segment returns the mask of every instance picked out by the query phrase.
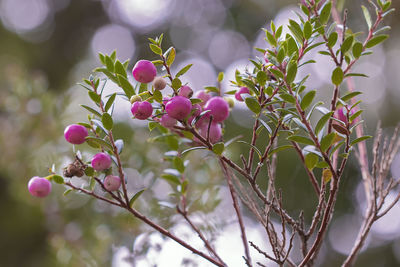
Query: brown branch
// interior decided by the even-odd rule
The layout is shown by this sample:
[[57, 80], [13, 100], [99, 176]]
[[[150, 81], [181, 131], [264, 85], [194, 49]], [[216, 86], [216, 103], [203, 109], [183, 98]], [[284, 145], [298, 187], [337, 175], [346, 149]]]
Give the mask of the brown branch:
[[231, 175], [225, 163], [225, 162], [220, 159], [220, 163], [227, 179], [228, 187], [229, 187], [233, 203], [234, 208], [238, 219], [239, 227], [240, 225], [241, 236], [245, 252], [245, 258], [246, 264], [250, 267], [252, 266], [250, 254], [244, 225], [242, 216], [236, 195], [236, 192], [233, 185]]
[[190, 219], [186, 211], [182, 211], [177, 205], [177, 212], [183, 216], [186, 221], [197, 234], [199, 237], [203, 242], [208, 251], [221, 263], [225, 266], [226, 266], [226, 264], [220, 257], [210, 243], [205, 237], [200, 230]]

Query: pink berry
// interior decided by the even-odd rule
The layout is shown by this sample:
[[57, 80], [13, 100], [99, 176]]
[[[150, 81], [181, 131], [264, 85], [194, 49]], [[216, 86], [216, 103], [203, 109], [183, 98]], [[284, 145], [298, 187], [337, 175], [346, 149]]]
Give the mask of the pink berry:
[[157, 74], [157, 70], [155, 66], [151, 61], [145, 60], [139, 60], [135, 65], [133, 68], [132, 73], [135, 80], [141, 83], [148, 83], [152, 82]]
[[221, 97], [217, 96], [210, 99], [209, 99], [204, 107], [204, 110], [210, 110], [209, 114], [213, 116], [213, 122], [221, 122], [225, 120], [229, 115], [229, 107], [228, 103]]
[[151, 104], [150, 103], [146, 101], [141, 101], [143, 102], [135, 102], [132, 104], [131, 111], [135, 118], [142, 120], [144, 120], [148, 118], [152, 115], [153, 109]]
[[173, 118], [178, 120], [182, 120], [184, 119], [190, 114], [192, 107], [191, 101], [187, 98], [182, 96], [175, 96], [166, 104], [165, 109], [168, 115]]
[[161, 118], [160, 122], [162, 126], [167, 127], [165, 128], [170, 128], [174, 126], [175, 124], [176, 126], [177, 120], [173, 118], [167, 114], [164, 114]]
[[239, 101], [244, 101], [244, 100], [241, 95], [242, 94], [250, 94], [250, 92], [248, 88], [246, 87], [241, 87], [235, 94], [235, 98]]
[[36, 176], [31, 178], [28, 184], [28, 189], [31, 195], [33, 196], [42, 198], [47, 196], [51, 192], [52, 186], [50, 182], [50, 181], [45, 178], [44, 178]]
[[182, 96], [183, 96], [187, 98], [193, 97], [192, 96], [193, 94], [193, 90], [188, 86], [185, 85], [183, 86], [179, 89], [179, 94], [177, 95]]
[[105, 177], [104, 182], [104, 187], [109, 191], [114, 191], [118, 190], [121, 185], [121, 181], [120, 177], [112, 175], [109, 175]]
[[86, 127], [77, 124], [73, 124], [66, 127], [64, 132], [64, 136], [67, 141], [72, 144], [81, 144], [85, 142], [85, 137], [88, 136], [88, 132], [86, 128]]
[[202, 100], [202, 102], [198, 103], [202, 106], [204, 106], [206, 103], [211, 97], [210, 93], [209, 95], [205, 90], [200, 90], [195, 93], [194, 98], [197, 98]]
[[[218, 123], [214, 123], [214, 122], [210, 124], [209, 139], [212, 144], [213, 143], [220, 141], [222, 134], [221, 125]], [[204, 123], [200, 126], [199, 133], [200, 133], [202, 137], [207, 138], [208, 128], [208, 123]]]
[[99, 171], [101, 171], [110, 168], [111, 164], [111, 160], [110, 156], [106, 153], [102, 152], [95, 154], [94, 157], [92, 159], [91, 164], [94, 170]]

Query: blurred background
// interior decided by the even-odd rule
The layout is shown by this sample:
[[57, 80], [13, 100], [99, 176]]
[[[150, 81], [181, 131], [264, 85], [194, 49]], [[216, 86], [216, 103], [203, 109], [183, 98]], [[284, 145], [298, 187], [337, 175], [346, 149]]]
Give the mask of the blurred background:
[[[46, 176], [53, 163], [58, 170], [71, 161], [72, 149], [63, 139], [63, 128], [72, 122], [85, 121], [87, 114], [76, 106], [87, 102], [86, 91], [76, 85], [98, 65], [97, 52], [110, 53], [116, 48], [119, 60], [131, 59], [130, 70], [137, 59], [156, 59], [148, 47], [146, 39], [164, 33], [164, 48], [174, 45], [178, 51], [174, 70], [190, 63], [195, 64], [184, 79], [195, 90], [215, 84], [218, 72], [225, 71], [224, 90], [229, 90], [229, 82], [236, 68], [242, 70], [248, 65], [248, 58], [262, 56], [252, 48], [267, 47], [261, 27], [268, 27], [270, 19], [278, 26], [294, 16], [297, 0], [87, 0], [82, 1], [60, 0], [0, 0], [0, 209], [3, 215], [0, 221], [0, 266], [209, 266], [205, 262], [151, 232], [125, 213], [76, 193], [63, 196], [64, 186], [54, 185], [52, 195], [45, 199], [34, 199], [28, 193], [26, 184], [33, 175]], [[152, 186], [138, 203], [138, 207], [162, 224], [171, 227], [194, 242], [199, 242], [180, 223], [179, 219], [172, 215], [168, 184], [159, 180], [160, 170], [167, 166], [162, 155], [168, 148], [144, 142], [150, 135], [143, 125], [131, 122], [128, 102], [120, 101], [117, 115], [116, 136], [125, 140], [123, 159], [129, 165], [128, 172], [130, 191]], [[374, 134], [378, 119], [389, 133], [400, 120], [400, 45], [400, 17], [398, 11], [389, 16], [384, 24], [392, 26], [389, 40], [374, 49], [374, 54], [360, 60], [354, 71], [366, 73], [370, 78], [355, 78], [356, 89], [363, 92], [364, 119], [368, 134]], [[196, 152], [189, 156], [195, 163], [190, 167], [191, 179], [196, 190], [190, 194], [196, 219], [217, 241], [217, 246], [224, 258], [231, 258], [230, 266], [243, 266], [240, 257], [242, 249], [223, 228], [233, 231], [238, 230], [226, 210], [230, 208], [228, 194], [216, 164], [209, 155]], [[359, 171], [353, 158], [346, 171], [333, 222], [320, 255], [318, 266], [338, 266], [350, 249], [359, 227], [364, 204]], [[400, 266], [400, 206], [396, 205], [388, 215], [376, 223], [356, 266]], [[313, 192], [294, 154], [285, 152], [279, 155], [278, 186], [283, 188], [286, 208], [295, 215], [301, 207], [310, 216], [316, 200], [310, 197]], [[330, 96], [329, 78], [333, 66], [317, 53], [310, 55], [323, 63], [304, 69], [304, 74], [311, 73], [310, 89], [317, 89], [319, 97]], [[250, 139], [250, 131], [246, 112], [239, 107], [233, 110], [225, 136], [225, 140], [241, 134]], [[349, 26], [355, 31], [367, 31], [360, 4], [369, 5], [366, 0], [342, 1], [338, 4], [349, 9]], [[392, 165], [392, 175], [400, 178], [400, 156]], [[249, 237], [262, 242], [255, 226], [249, 229]], [[233, 146], [229, 152], [237, 156], [247, 147]], [[83, 156], [93, 153], [89, 147], [82, 146]], [[400, 1], [393, 1], [393, 7], [400, 10]], [[246, 219], [248, 226], [254, 225], [249, 215]], [[111, 91], [118, 89], [111, 85], [105, 89]], [[208, 212], [207, 220], [200, 215]]]

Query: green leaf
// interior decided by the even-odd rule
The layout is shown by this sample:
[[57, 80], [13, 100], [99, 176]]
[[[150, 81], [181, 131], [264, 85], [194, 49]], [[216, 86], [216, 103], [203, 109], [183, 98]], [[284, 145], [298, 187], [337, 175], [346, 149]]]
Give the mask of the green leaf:
[[212, 150], [215, 154], [220, 155], [223, 153], [225, 146], [223, 142], [219, 142], [217, 143], [212, 146]]
[[261, 107], [257, 100], [253, 97], [252, 96], [245, 98], [245, 103], [250, 110], [254, 113], [259, 114], [261, 111]]
[[290, 25], [288, 25], [289, 30], [291, 31], [297, 40], [301, 43], [303, 42], [303, 32], [299, 24], [295, 21], [290, 19], [289, 22]]
[[92, 101], [98, 104], [99, 104], [101, 100], [101, 96], [96, 93], [92, 91], [90, 91], [88, 92], [90, 99], [91, 97]]
[[258, 119], [259, 121], [264, 127], [268, 132], [270, 136], [272, 134], [272, 130], [268, 124], [263, 120], [259, 118]]
[[285, 57], [285, 49], [282, 47], [280, 47], [277, 54], [277, 59], [279, 63], [282, 63]]
[[107, 130], [111, 130], [113, 126], [113, 120], [110, 114], [108, 113], [103, 113], [101, 120], [102, 120], [103, 125]]
[[149, 121], [148, 126], [150, 132], [154, 130], [158, 125], [158, 123], [153, 121]]
[[222, 82], [224, 78], [224, 73], [223, 72], [219, 72], [217, 80], [219, 81], [217, 82]]
[[84, 172], [86, 176], [91, 177], [94, 175], [94, 169], [91, 167], [89, 166], [85, 168]]
[[336, 43], [338, 38], [338, 34], [337, 32], [333, 32], [329, 35], [327, 44], [329, 47], [333, 47]]
[[130, 99], [135, 93], [133, 86], [131, 84], [126, 78], [119, 74], [117, 74], [117, 76], [119, 83], [120, 86], [124, 91], [127, 97]]
[[349, 117], [349, 121], [352, 122], [359, 116], [362, 114], [363, 110], [359, 110], [353, 114]]
[[277, 45], [275, 38], [269, 31], [265, 31], [267, 39], [267, 40], [272, 47], [276, 47]]
[[356, 42], [353, 46], [352, 51], [353, 55], [355, 58], [359, 58], [361, 56], [363, 49], [363, 44], [359, 42]]
[[166, 62], [168, 66], [171, 66], [175, 59], [176, 53], [176, 51], [174, 47], [172, 47], [168, 55]]
[[208, 148], [203, 146], [199, 146], [197, 147], [192, 147], [187, 149], [183, 151], [182, 151], [181, 155], [183, 155], [191, 151], [198, 150], [202, 149], [203, 150]]
[[278, 96], [285, 101], [285, 102], [295, 104], [296, 102], [296, 101], [295, 97], [287, 93], [283, 93]]
[[297, 74], [297, 63], [294, 61], [290, 61], [287, 68], [286, 79], [286, 80], [289, 84], [293, 82]]
[[286, 138], [289, 140], [297, 143], [300, 143], [308, 145], [314, 145], [314, 142], [310, 139], [306, 137], [297, 135], [293, 135]]
[[158, 55], [162, 55], [162, 51], [161, 48], [154, 44], [149, 44], [150, 48], [154, 53]]
[[114, 102], [114, 101], [116, 97], [116, 93], [115, 93], [111, 95], [108, 100], [105, 106], [105, 111], [107, 112]]
[[70, 188], [70, 189], [65, 190], [63, 194], [65, 196], [66, 196], [71, 192], [74, 190]]
[[282, 72], [276, 69], [270, 68], [269, 71], [277, 78], [282, 78], [284, 77]]
[[141, 195], [145, 190], [146, 192], [146, 188], [144, 189], [143, 189], [139, 191], [131, 198], [129, 202], [129, 205], [132, 209], [132, 207], [135, 202]]
[[348, 73], [344, 76], [347, 77], [364, 77], [368, 78], [369, 77], [365, 74], [359, 73]]
[[194, 64], [190, 64], [186, 66], [181, 69], [176, 75], [176, 77], [179, 77], [186, 73], [192, 66]]
[[101, 117], [101, 114], [99, 112], [88, 106], [81, 104], [81, 107], [85, 108], [87, 110], [95, 115], [99, 117]]
[[240, 141], [236, 141], [239, 143], [243, 143], [246, 144], [251, 147], [252, 147], [252, 148], [258, 155], [260, 159], [262, 158], [262, 154], [260, 150], [255, 146], [247, 142], [239, 140]]
[[268, 154], [270, 157], [273, 154], [277, 153], [277, 152], [291, 148], [293, 147], [290, 145], [282, 145], [284, 146], [280, 146], [275, 148], [271, 150], [270, 151]]
[[214, 86], [207, 86], [203, 88], [208, 92], [214, 92], [219, 94], [220, 91], [219, 88], [218, 88]]
[[332, 144], [335, 138], [336, 134], [336, 133], [333, 132], [323, 137], [320, 143], [321, 149], [322, 151], [326, 152], [327, 150]]
[[105, 61], [107, 70], [111, 72], [111, 73], [114, 72], [114, 64], [112, 60], [109, 56], [105, 56]]
[[298, 52], [298, 47], [296, 42], [291, 36], [287, 38], [288, 50], [288, 54], [290, 55], [294, 54]]
[[344, 41], [341, 46], [341, 51], [342, 53], [346, 53], [351, 47], [353, 43], [354, 39], [355, 38], [351, 35], [347, 37]]
[[87, 140], [85, 141], [92, 142], [98, 145], [106, 148], [112, 151], [113, 149], [111, 145], [106, 141], [100, 138], [89, 136], [88, 135], [85, 139]]
[[323, 25], [325, 25], [328, 21], [330, 17], [331, 13], [332, 4], [331, 1], [328, 1], [322, 8], [320, 14], [320, 23]]
[[98, 53], [99, 59], [102, 64], [105, 65], [105, 58], [104, 54], [100, 53]]
[[311, 37], [312, 33], [312, 26], [310, 22], [311, 21], [306, 21], [306, 22], [303, 27], [303, 30], [304, 36], [307, 40], [308, 39]]
[[317, 136], [322, 129], [332, 116], [333, 112], [329, 112], [327, 113], [321, 117], [321, 118], [317, 123], [316, 127], [315, 128], [315, 133]]
[[310, 91], [303, 97], [303, 98], [300, 104], [300, 105], [303, 111], [304, 110], [312, 103], [312, 102], [316, 94], [316, 91], [314, 90]]
[[344, 76], [343, 71], [340, 67], [336, 67], [338, 68], [335, 68], [332, 74], [332, 75], [331, 79], [333, 84], [337, 86], [338, 86], [342, 83]]
[[55, 183], [60, 184], [64, 184], [64, 178], [62, 176], [58, 175], [53, 175], [51, 178]]
[[368, 27], [368, 29], [370, 29], [372, 25], [372, 22], [370, 14], [366, 7], [363, 5], [361, 5], [362, 10], [364, 15], [364, 17], [367, 23]]
[[175, 157], [173, 161], [174, 166], [180, 173], [184, 173], [185, 169], [185, 167], [183, 161], [180, 157]]
[[355, 92], [351, 92], [347, 94], [340, 98], [342, 99], [342, 100], [346, 102], [347, 101], [358, 95], [362, 94], [362, 92], [357, 91]]
[[366, 47], [367, 48], [371, 48], [381, 43], [386, 40], [389, 36], [387, 35], [379, 35], [374, 37], [369, 41], [367, 42]]
[[307, 153], [309, 154], [306, 154], [304, 158], [305, 160], [306, 167], [310, 170], [311, 170], [315, 167], [318, 162], [319, 158], [318, 156], [312, 153]]
[[174, 78], [171, 83], [171, 87], [176, 90], [178, 90], [182, 85], [182, 83], [180, 79], [178, 78]]
[[373, 136], [364, 136], [360, 137], [352, 141], [351, 141], [350, 145], [352, 146], [358, 143], [368, 139], [372, 137]]
[[260, 86], [264, 86], [266, 82], [268, 79], [268, 78], [267, 74], [263, 71], [260, 71], [258, 72], [256, 77], [258, 82]]
[[181, 184], [180, 179], [176, 176], [171, 174], [165, 173], [164, 172], [161, 176], [161, 178], [162, 178], [167, 181], [177, 185], [180, 185]]
[[122, 75], [123, 77], [127, 78], [127, 75], [126, 70], [122, 63], [118, 60], [117, 60], [115, 64], [115, 73], [118, 74]]

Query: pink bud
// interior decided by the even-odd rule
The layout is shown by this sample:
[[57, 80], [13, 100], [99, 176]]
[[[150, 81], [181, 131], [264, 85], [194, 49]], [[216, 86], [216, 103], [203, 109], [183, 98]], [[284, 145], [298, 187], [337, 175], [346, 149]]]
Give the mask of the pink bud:
[[88, 132], [86, 128], [86, 127], [77, 124], [73, 124], [66, 127], [64, 132], [64, 136], [67, 141], [72, 144], [81, 144], [85, 142], [85, 137], [88, 136]]
[[269, 63], [268, 57], [268, 53], [267, 50], [264, 54], [264, 59], [267, 64]]
[[152, 82], [157, 74], [157, 70], [155, 66], [151, 61], [145, 60], [139, 60], [135, 65], [133, 68], [132, 73], [135, 80], [141, 83], [148, 83]]
[[143, 102], [135, 102], [132, 104], [131, 111], [132, 113], [135, 117], [136, 118], [140, 120], [144, 120], [148, 118], [152, 115], [153, 110], [152, 106], [149, 102], [145, 101], [141, 101]]
[[217, 96], [210, 99], [209, 99], [204, 107], [204, 110], [210, 110], [209, 114], [213, 116], [213, 122], [221, 122], [225, 120], [229, 115], [229, 107], [228, 103], [221, 97]]
[[188, 86], [185, 85], [183, 86], [179, 89], [179, 94], [177, 95], [182, 96], [183, 96], [187, 98], [193, 97], [192, 96], [193, 94], [193, 90]]
[[241, 87], [235, 94], [235, 98], [239, 101], [244, 101], [244, 100], [241, 95], [242, 94], [250, 94], [250, 92], [248, 88], [246, 87]]
[[111, 160], [110, 156], [106, 153], [102, 152], [95, 154], [94, 157], [92, 159], [91, 164], [94, 170], [99, 171], [101, 171], [110, 168], [111, 164]]
[[105, 177], [104, 182], [104, 187], [109, 191], [114, 191], [118, 190], [121, 185], [121, 181], [120, 177], [112, 175], [109, 175]]
[[[221, 125], [218, 123], [214, 123], [214, 122], [210, 124], [209, 139], [212, 144], [213, 143], [220, 141], [222, 134]], [[207, 138], [208, 128], [208, 123], [205, 123], [200, 126], [199, 133], [200, 133], [202, 137]]]
[[165, 128], [170, 128], [174, 126], [175, 124], [176, 126], [177, 120], [173, 118], [167, 114], [164, 114], [161, 118], [160, 122], [162, 126], [167, 127]]
[[[345, 107], [341, 107], [343, 108], [336, 109], [334, 114], [334, 118], [335, 118], [341, 121], [346, 124], [348, 123], [347, 116], [347, 109]], [[353, 111], [350, 111], [349, 116], [350, 117], [353, 113]]]
[[187, 98], [182, 96], [175, 96], [166, 104], [165, 109], [168, 115], [173, 118], [178, 120], [182, 120], [184, 119], [190, 114], [192, 107], [191, 101]]
[[31, 178], [28, 184], [28, 189], [31, 195], [33, 196], [42, 198], [47, 196], [51, 192], [52, 186], [50, 182], [50, 181], [45, 178], [44, 178], [36, 176]]
[[195, 93], [194, 98], [197, 98], [202, 100], [202, 102], [198, 103], [202, 106], [204, 106], [206, 103], [211, 97], [210, 93], [209, 95], [205, 90], [200, 90]]

